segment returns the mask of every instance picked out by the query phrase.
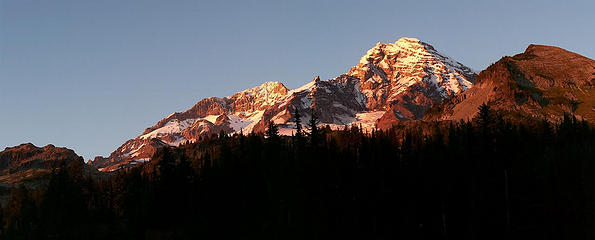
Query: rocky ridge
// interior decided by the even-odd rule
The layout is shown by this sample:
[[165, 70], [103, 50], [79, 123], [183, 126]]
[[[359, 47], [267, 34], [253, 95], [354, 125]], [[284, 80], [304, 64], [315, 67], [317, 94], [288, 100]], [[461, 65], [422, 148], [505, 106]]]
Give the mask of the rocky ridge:
[[552, 122], [560, 122], [565, 114], [574, 114], [577, 118], [595, 122], [595, 61], [575, 53], [557, 47], [540, 45], [529, 45], [525, 52], [509, 57], [504, 57], [480, 73], [477, 82], [473, 88], [442, 103], [435, 106], [426, 113], [424, 120], [470, 120], [477, 114], [479, 106], [484, 103], [488, 104], [494, 109], [501, 112], [505, 112], [504, 116], [517, 119], [521, 118], [532, 118], [545, 119]]
[[393, 123], [403, 120], [420, 119], [429, 107], [445, 99], [459, 94], [472, 86], [476, 76], [472, 70], [449, 57], [435, 50], [433, 46], [413, 38], [402, 38], [394, 43], [378, 43], [363, 56], [357, 64], [346, 73], [335, 78], [324, 81], [318, 77], [301, 87], [291, 90], [278, 82], [268, 82], [256, 87], [242, 91], [227, 97], [214, 97], [203, 99], [185, 112], [173, 113], [147, 129], [139, 136], [126, 142], [108, 157], [98, 157], [89, 163], [103, 171], [110, 171], [142, 162], [148, 161], [157, 148], [164, 146], [177, 146], [186, 142], [193, 142], [205, 136], [222, 132], [229, 133], [240, 132], [247, 133], [264, 131], [269, 121], [279, 124], [281, 134], [292, 135], [294, 123], [293, 112], [297, 109], [306, 121], [310, 118], [310, 108], [314, 109], [321, 123], [336, 128], [356, 123], [367, 129], [390, 127]]

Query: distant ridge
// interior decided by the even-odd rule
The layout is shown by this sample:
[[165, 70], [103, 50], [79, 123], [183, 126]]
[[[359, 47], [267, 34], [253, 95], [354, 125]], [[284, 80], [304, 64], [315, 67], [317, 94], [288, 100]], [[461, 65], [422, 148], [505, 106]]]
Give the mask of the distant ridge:
[[473, 118], [478, 112], [477, 107], [483, 103], [489, 104], [494, 109], [506, 113], [504, 116], [510, 118], [533, 118], [546, 119], [553, 122], [560, 122], [565, 114], [571, 114], [580, 119], [595, 121], [595, 61], [591, 59], [558, 47], [531, 44], [524, 52], [511, 57], [504, 57], [480, 73], [474, 87], [464, 93], [449, 99], [433, 107], [425, 116], [423, 120], [467, 120]]

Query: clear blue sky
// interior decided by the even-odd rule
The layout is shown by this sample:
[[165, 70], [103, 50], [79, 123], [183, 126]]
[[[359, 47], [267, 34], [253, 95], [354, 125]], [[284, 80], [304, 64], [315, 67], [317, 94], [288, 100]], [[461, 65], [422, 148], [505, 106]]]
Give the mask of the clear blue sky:
[[310, 81], [316, 74], [326, 80], [345, 72], [376, 42], [393, 42], [402, 36], [415, 37], [432, 44], [440, 51], [477, 70], [481, 70], [502, 56], [521, 52], [531, 43], [555, 45], [595, 58], [595, 1], [348, 1], [284, 1], [280, 0], [260, 1], [134, 1], [116, 0], [88, 1], [82, 0], [62, 1], [0, 0], [0, 149], [26, 142], [42, 146], [50, 143], [71, 148], [87, 159], [97, 155], [107, 155], [126, 140], [135, 136], [171, 112], [186, 110], [202, 97], [225, 96], [267, 81], [281, 81], [292, 89]]

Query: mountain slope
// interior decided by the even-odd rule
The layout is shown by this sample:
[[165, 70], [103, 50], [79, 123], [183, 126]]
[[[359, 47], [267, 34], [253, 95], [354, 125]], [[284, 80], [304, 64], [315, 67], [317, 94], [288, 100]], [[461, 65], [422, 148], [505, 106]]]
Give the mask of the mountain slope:
[[479, 74], [477, 82], [473, 88], [434, 107], [425, 115], [424, 120], [465, 120], [473, 118], [478, 112], [477, 107], [483, 103], [488, 103], [495, 110], [507, 112], [506, 117], [532, 117], [546, 119], [557, 122], [561, 120], [565, 113], [573, 113], [580, 119], [595, 121], [595, 61], [575, 53], [557, 47], [538, 45], [530, 45], [525, 52], [511, 57], [505, 57], [490, 66]]
[[394, 43], [379, 43], [369, 50], [349, 72], [323, 82], [319, 77], [299, 88], [290, 90], [278, 82], [269, 82], [253, 88], [239, 92], [231, 96], [222, 98], [214, 97], [203, 99], [185, 112], [171, 114], [153, 126], [148, 128], [139, 136], [126, 142], [107, 158], [98, 157], [91, 161], [92, 165], [104, 171], [110, 171], [149, 160], [157, 148], [164, 146], [177, 146], [187, 141], [197, 141], [200, 137], [222, 132], [228, 133], [239, 132], [247, 133], [265, 131], [269, 120], [279, 124], [282, 134], [291, 135], [294, 125], [293, 113], [297, 108], [306, 122], [311, 116], [310, 109], [314, 109], [321, 123], [333, 127], [356, 124], [368, 129], [389, 127], [397, 121], [421, 118], [430, 106], [470, 88], [475, 80], [476, 74], [468, 68], [434, 49], [431, 45], [412, 38], [402, 38]]
[[476, 75], [472, 70], [449, 57], [435, 50], [433, 46], [412, 38], [401, 38], [397, 42], [384, 44], [379, 43], [362, 57], [357, 65], [350, 69], [348, 75], [356, 77], [361, 80], [362, 91], [367, 95], [367, 108], [386, 111], [377, 123], [377, 127], [382, 128], [390, 127], [396, 121], [402, 120], [419, 119], [424, 115], [426, 110], [432, 105], [470, 88], [475, 80]]
[[282, 84], [278, 82], [268, 82], [259, 86], [239, 92], [231, 96], [222, 98], [214, 97], [207, 98], [198, 102], [191, 108], [184, 112], [173, 113], [147, 129], [139, 136], [126, 142], [115, 151], [107, 158], [97, 157], [89, 163], [105, 172], [115, 170], [121, 166], [132, 165], [142, 162], [148, 161], [155, 152], [157, 148], [165, 146], [177, 146], [186, 141], [195, 141], [202, 136], [218, 133], [222, 131], [228, 133], [242, 131], [250, 132], [262, 117], [263, 113], [270, 107], [283, 99], [288, 94], [288, 89]]
[[24, 184], [30, 187], [34, 187], [48, 180], [47, 176], [55, 167], [60, 167], [62, 163], [66, 165], [76, 162], [84, 166], [84, 170], [87, 174], [97, 171], [84, 164], [83, 158], [79, 156], [72, 150], [65, 148], [61, 148], [50, 145], [42, 147], [37, 147], [30, 143], [26, 143], [13, 147], [9, 147], [0, 152], [0, 187], [10, 188], [12, 184]]

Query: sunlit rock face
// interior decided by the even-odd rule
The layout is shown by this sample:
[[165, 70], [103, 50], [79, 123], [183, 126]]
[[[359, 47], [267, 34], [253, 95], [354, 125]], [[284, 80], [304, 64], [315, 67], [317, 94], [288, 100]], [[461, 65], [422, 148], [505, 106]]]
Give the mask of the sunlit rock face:
[[402, 38], [394, 43], [378, 44], [371, 49], [360, 59], [359, 63], [346, 74], [360, 79], [362, 92], [367, 96], [367, 109], [385, 110], [389, 116], [383, 119], [418, 119], [422, 117], [428, 107], [447, 98], [458, 94], [472, 87], [476, 74], [469, 68], [447, 56], [435, 50], [433, 46], [413, 38]]
[[474, 87], [463, 93], [431, 108], [424, 117], [425, 120], [470, 120], [478, 113], [478, 107], [484, 103], [488, 104], [496, 111], [504, 112], [503, 116], [517, 120], [530, 118], [543, 119], [553, 122], [558, 122], [562, 120], [565, 113], [574, 115], [579, 119], [595, 121], [595, 87], [595, 61], [575, 53], [557, 47], [538, 45], [530, 45], [524, 52], [511, 57], [504, 57], [480, 73]]
[[290, 90], [279, 82], [268, 82], [256, 87], [242, 91], [227, 97], [212, 97], [201, 100], [185, 112], [173, 113], [147, 129], [139, 136], [126, 142], [108, 157], [98, 157], [90, 164], [104, 171], [111, 171], [141, 162], [148, 161], [157, 148], [165, 146], [177, 146], [186, 142], [194, 142], [205, 136], [220, 133], [245, 133], [265, 131], [270, 120], [279, 125], [281, 134], [290, 135], [294, 133], [295, 121], [294, 112], [299, 110], [303, 122], [307, 122], [311, 117], [312, 108], [322, 125], [328, 125], [333, 128], [341, 128], [347, 125], [355, 124], [367, 130], [389, 127], [397, 121], [421, 118], [431, 105], [458, 94], [471, 87], [477, 75], [465, 66], [437, 51], [430, 45], [413, 38], [402, 38], [394, 43], [379, 43], [371, 49], [346, 73], [330, 80], [322, 80], [318, 77], [299, 88]]
[[[46, 184], [49, 179], [49, 174], [55, 169], [66, 166], [71, 166], [75, 165], [80, 166], [83, 174], [88, 175], [96, 173], [96, 170], [85, 164], [83, 158], [77, 155], [73, 150], [52, 145], [47, 145], [43, 147], [38, 147], [30, 143], [26, 143], [18, 146], [5, 148], [3, 151], [0, 151], [0, 189], [9, 189], [14, 185], [24, 184], [25, 186], [35, 188], [41, 185]], [[5, 200], [4, 195], [0, 194], [0, 202]]]

